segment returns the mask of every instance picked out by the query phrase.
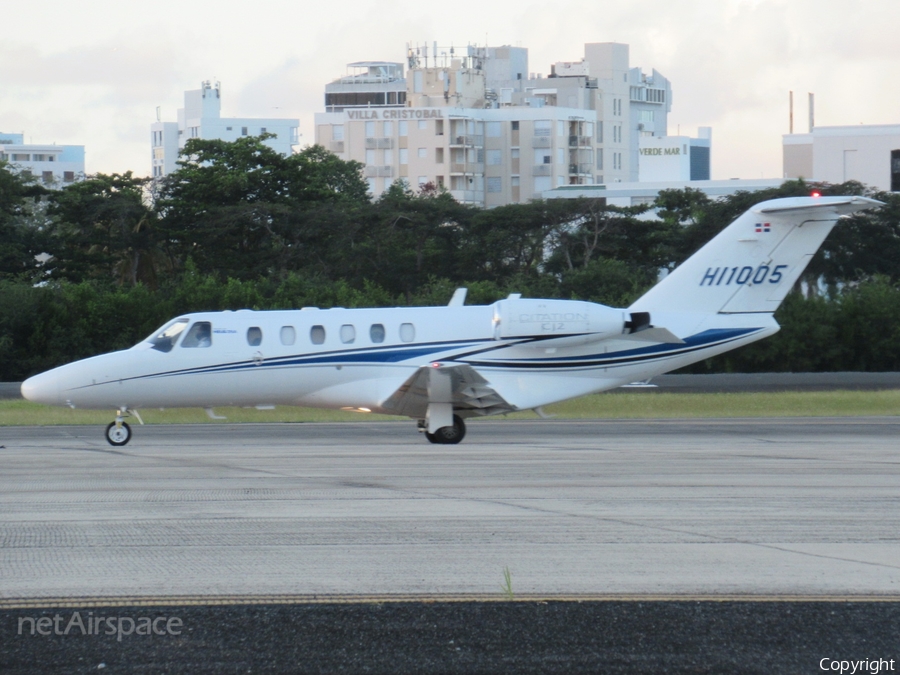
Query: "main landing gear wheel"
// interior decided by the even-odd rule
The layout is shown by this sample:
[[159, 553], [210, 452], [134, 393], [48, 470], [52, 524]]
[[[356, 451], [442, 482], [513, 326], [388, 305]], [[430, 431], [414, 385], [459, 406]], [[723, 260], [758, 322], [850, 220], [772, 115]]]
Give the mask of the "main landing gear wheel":
[[465, 424], [462, 418], [457, 415], [453, 415], [453, 426], [449, 426], [440, 428], [434, 433], [425, 432], [426, 437], [431, 443], [438, 444], [457, 444], [461, 442], [465, 436], [466, 432]]
[[130, 441], [132, 433], [129, 425], [124, 422], [111, 422], [106, 429], [106, 438], [109, 443], [114, 446], [124, 446]]

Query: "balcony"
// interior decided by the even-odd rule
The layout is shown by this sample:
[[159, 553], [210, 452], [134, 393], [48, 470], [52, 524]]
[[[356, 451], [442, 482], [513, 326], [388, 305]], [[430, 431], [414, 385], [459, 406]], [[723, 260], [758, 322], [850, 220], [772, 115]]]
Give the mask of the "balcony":
[[590, 174], [593, 168], [591, 163], [574, 163], [569, 165], [569, 175], [575, 175]]
[[451, 196], [457, 201], [464, 204], [471, 204], [481, 206], [484, 204], [484, 197], [482, 192], [471, 190], [450, 190]]
[[533, 176], [552, 176], [552, 164], [538, 164], [533, 167]]
[[532, 140], [532, 148], [548, 148], [552, 147], [552, 141], [551, 137], [547, 136], [535, 136]]
[[367, 165], [364, 169], [364, 175], [367, 177], [393, 177], [393, 167], [389, 165], [385, 166]]
[[329, 150], [334, 153], [344, 153], [344, 141], [331, 141], [329, 144]]
[[482, 174], [484, 171], [484, 163], [468, 162], [461, 163], [457, 162], [451, 162], [450, 167], [450, 174]]
[[592, 138], [589, 136], [573, 135], [569, 135], [569, 147], [592, 147]]
[[481, 147], [484, 143], [484, 135], [458, 135], [456, 136], [451, 136], [449, 140], [449, 145], [452, 147]]
[[389, 149], [393, 148], [393, 138], [365, 138], [365, 149]]

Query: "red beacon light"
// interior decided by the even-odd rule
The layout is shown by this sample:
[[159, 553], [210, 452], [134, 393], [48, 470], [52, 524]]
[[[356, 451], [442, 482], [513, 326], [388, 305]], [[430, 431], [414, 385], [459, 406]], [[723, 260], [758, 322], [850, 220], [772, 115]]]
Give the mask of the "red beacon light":
[[821, 197], [821, 192], [816, 190], [811, 192], [810, 196], [814, 198], [818, 198]]

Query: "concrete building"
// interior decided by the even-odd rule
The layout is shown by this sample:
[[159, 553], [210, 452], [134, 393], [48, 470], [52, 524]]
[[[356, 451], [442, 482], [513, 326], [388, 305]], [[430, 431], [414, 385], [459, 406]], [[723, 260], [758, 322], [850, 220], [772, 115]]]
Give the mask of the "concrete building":
[[152, 177], [157, 178], [176, 171], [179, 153], [189, 138], [216, 139], [234, 141], [242, 137], [270, 133], [276, 136], [264, 142], [283, 155], [290, 155], [298, 141], [299, 120], [282, 118], [221, 118], [221, 91], [220, 84], [205, 81], [198, 90], [185, 91], [185, 106], [177, 111], [177, 122], [163, 122], [159, 120], [151, 125], [151, 159]]
[[389, 62], [360, 62], [347, 67], [366, 70], [326, 85], [326, 112], [316, 115], [316, 141], [341, 157], [363, 162], [372, 195], [377, 197], [396, 180], [404, 179], [413, 187], [430, 182], [448, 189], [459, 201], [488, 207], [527, 201], [554, 187], [638, 180], [639, 140], [666, 136], [667, 115], [671, 108], [671, 89], [667, 80], [655, 70], [649, 75], [629, 66], [628, 45], [602, 43], [585, 45], [585, 56], [578, 62], [555, 62], [548, 76], [529, 72], [527, 49], [516, 46], [441, 48], [436, 45], [408, 46], [404, 97], [399, 90], [403, 65]]
[[84, 178], [85, 170], [85, 146], [67, 145], [24, 144], [24, 134], [14, 134], [0, 133], [0, 161], [6, 161], [14, 169], [23, 174], [37, 178], [48, 187], [60, 187]]
[[678, 181], [709, 181], [711, 177], [711, 127], [700, 127], [697, 139], [686, 136], [652, 136], [639, 138], [639, 182]]
[[813, 127], [809, 133], [783, 135], [783, 170], [785, 178], [801, 178], [832, 183], [842, 183], [849, 180], [855, 180], [877, 189], [887, 191], [900, 191], [900, 124], [894, 125], [872, 125]]

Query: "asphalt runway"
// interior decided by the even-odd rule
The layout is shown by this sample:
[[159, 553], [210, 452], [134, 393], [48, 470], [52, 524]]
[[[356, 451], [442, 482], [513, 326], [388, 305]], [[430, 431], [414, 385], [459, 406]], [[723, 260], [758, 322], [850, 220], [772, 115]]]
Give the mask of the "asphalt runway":
[[407, 423], [136, 426], [133, 441], [122, 449], [108, 446], [99, 427], [0, 428], [0, 599], [117, 596], [499, 594], [508, 568], [513, 593], [524, 596], [696, 595], [900, 595], [900, 418], [671, 421], [482, 421], [471, 423], [468, 438], [459, 446], [432, 446]]
[[[895, 671], [900, 664], [900, 461], [896, 447], [900, 418], [666, 421], [479, 421], [460, 446], [431, 446], [408, 423], [137, 426], [131, 445], [113, 449], [95, 427], [0, 428], [0, 672], [288, 673], [816, 673], [867, 658], [867, 673]], [[177, 631], [152, 635], [79, 632], [60, 633], [77, 614], [80, 622], [111, 616], [123, 621], [175, 617]], [[45, 633], [28, 628], [45, 618]]]

